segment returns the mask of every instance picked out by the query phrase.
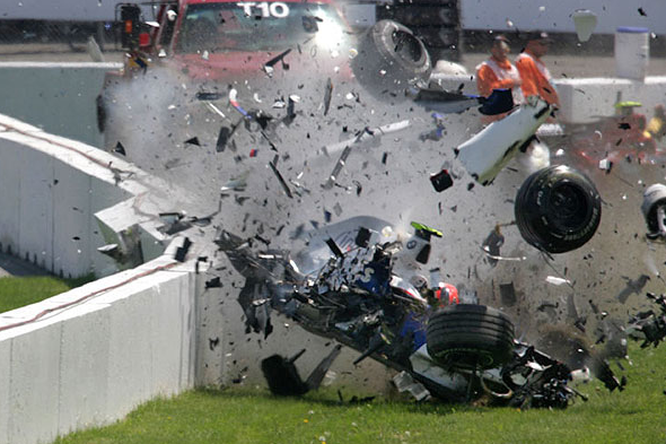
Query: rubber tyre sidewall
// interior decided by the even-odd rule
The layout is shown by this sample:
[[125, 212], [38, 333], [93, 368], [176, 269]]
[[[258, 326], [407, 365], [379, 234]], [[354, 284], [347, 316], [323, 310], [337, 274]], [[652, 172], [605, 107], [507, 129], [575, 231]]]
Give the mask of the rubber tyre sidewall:
[[[423, 42], [414, 35], [409, 28], [390, 20], [381, 20], [368, 30], [360, 37], [358, 45], [358, 55], [352, 60], [351, 65], [354, 73], [359, 82], [375, 97], [381, 99], [399, 99], [404, 98], [404, 90], [417, 80], [427, 81], [431, 72], [431, 62], [429, 54]], [[397, 32], [403, 33], [413, 39], [413, 43], [418, 45], [420, 53], [418, 59], [414, 60], [403, 57], [394, 50], [393, 34]]]
[[[563, 165], [559, 165], [540, 170], [528, 177], [520, 188], [517, 194], [514, 208], [517, 226], [524, 240], [535, 247], [554, 254], [567, 252], [579, 248], [589, 241], [596, 232], [601, 220], [601, 198], [593, 183], [582, 173]], [[581, 217], [580, 211], [584, 211], [581, 222], [570, 228], [564, 228], [557, 221], [558, 217], [551, 200], [552, 192], [561, 187], [566, 187], [575, 191], [583, 202], [583, 208], [575, 212], [575, 217]]]
[[500, 367], [511, 359], [514, 346], [514, 327], [512, 322], [505, 314], [494, 308], [481, 305], [469, 304], [458, 304], [448, 306], [434, 313], [428, 321], [426, 336], [428, 353], [434, 360], [444, 367], [460, 368], [474, 368], [483, 369]]

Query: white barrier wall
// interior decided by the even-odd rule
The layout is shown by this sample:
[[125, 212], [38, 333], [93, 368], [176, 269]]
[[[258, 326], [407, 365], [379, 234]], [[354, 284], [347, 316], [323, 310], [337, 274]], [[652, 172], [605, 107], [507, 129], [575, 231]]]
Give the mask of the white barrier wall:
[[0, 315], [0, 327], [31, 319], [40, 311], [62, 305], [92, 295], [87, 301], [29, 324], [0, 332], [0, 444], [13, 444], [47, 442], [77, 429], [110, 423], [121, 418], [139, 404], [160, 395], [168, 397], [194, 385], [194, 275], [189, 268], [179, 264], [175, 266], [172, 258], [162, 257], [135, 269], [105, 278], [37, 304]]
[[[115, 240], [101, 229], [107, 219], [114, 219], [113, 225], [120, 230], [139, 224], [158, 220], [159, 211], [181, 210], [184, 204], [194, 199], [178, 189], [150, 176], [119, 158], [88, 145], [46, 133], [37, 128], [0, 114], [0, 243], [3, 250], [35, 263], [57, 275], [76, 277], [92, 273], [100, 277], [115, 272], [118, 264], [98, 252], [97, 248]], [[145, 261], [159, 256], [164, 249], [163, 238], [152, 229], [153, 236], [149, 254]], [[117, 204], [125, 210], [110, 209]]]
[[[615, 112], [614, 106], [619, 96], [622, 101], [637, 101], [643, 103], [639, 112], [646, 114], [648, 118], [652, 116], [652, 108], [659, 104], [666, 105], [666, 77], [662, 76], [646, 77], [644, 82], [632, 80], [615, 78], [584, 78], [558, 79], [554, 80], [560, 99], [561, 108], [558, 114], [560, 120], [564, 123], [589, 123], [601, 116], [612, 116]], [[450, 90], [456, 90], [463, 83], [463, 94], [477, 94], [476, 83], [472, 75], [434, 75], [433, 80], [437, 82], [444, 88]]]
[[103, 136], [97, 129], [96, 98], [102, 89], [105, 72], [120, 69], [122, 65], [118, 63], [96, 63], [4, 62], [0, 64], [0, 113], [6, 114], [38, 126], [45, 131], [67, 137], [99, 147], [102, 146]]
[[55, 145], [44, 138], [44, 133], [28, 126], [16, 127], [14, 122], [0, 118], [0, 190], [0, 206], [3, 210], [0, 214], [0, 241], [3, 250], [35, 263], [49, 271], [66, 276], [80, 276], [93, 272], [101, 276], [115, 270], [113, 262], [96, 252], [96, 248], [104, 244], [93, 216], [95, 212], [131, 196], [128, 192], [114, 185], [112, 178], [103, 176], [97, 177], [65, 163], [72, 154], [64, 147]]
[[36, 263], [57, 274], [77, 276], [94, 271], [98, 276], [117, 271], [117, 263], [97, 251], [97, 247], [120, 238], [124, 231], [136, 228], [146, 245], [142, 250], [144, 258], [159, 257], [136, 268], [115, 274], [33, 305], [0, 314], [0, 444], [49, 442], [59, 436], [81, 428], [105, 424], [121, 418], [139, 404], [157, 396], [174, 394], [194, 386], [196, 342], [196, 275], [191, 262], [182, 264], [173, 260], [175, 249], [182, 245], [182, 239], [175, 239], [167, 248], [166, 239], [157, 229], [160, 211], [172, 211], [193, 198], [115, 157], [88, 145], [49, 134], [19, 121], [0, 115], [0, 241], [4, 249]]

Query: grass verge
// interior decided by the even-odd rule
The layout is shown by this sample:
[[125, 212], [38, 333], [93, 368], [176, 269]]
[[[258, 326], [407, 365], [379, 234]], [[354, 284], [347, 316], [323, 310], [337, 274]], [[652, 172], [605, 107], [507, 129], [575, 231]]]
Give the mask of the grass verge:
[[9, 277], [4, 277], [0, 278], [0, 313], [8, 311], [31, 304], [35, 303], [77, 287], [94, 280], [94, 276], [90, 275], [73, 279], [64, 279], [51, 276]]
[[663, 391], [666, 387], [666, 349], [641, 350], [632, 346], [632, 365], [624, 364], [629, 382], [624, 391], [611, 393], [595, 382], [577, 387], [591, 397], [588, 402], [579, 401], [563, 411], [481, 407], [437, 403], [415, 404], [408, 401], [393, 401], [382, 399], [360, 405], [339, 402], [337, 395], [333, 390], [312, 393], [300, 399], [272, 397], [266, 390], [245, 388], [190, 391], [173, 398], [153, 400], [141, 406], [125, 419], [107, 427], [78, 432], [57, 440], [57, 444], [97, 443], [101, 444], [238, 443], [292, 444], [303, 443], [420, 443], [545, 443], [666, 443], [666, 422], [663, 418], [666, 402]]

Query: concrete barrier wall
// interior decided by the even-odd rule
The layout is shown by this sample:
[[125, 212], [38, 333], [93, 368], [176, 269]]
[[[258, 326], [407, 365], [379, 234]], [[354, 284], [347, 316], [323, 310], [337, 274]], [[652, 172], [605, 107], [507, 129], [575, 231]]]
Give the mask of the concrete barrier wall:
[[28, 124], [0, 115], [0, 237], [2, 248], [58, 274], [78, 276], [92, 271], [101, 276], [117, 271], [118, 263], [96, 251], [98, 247], [116, 238], [129, 227], [137, 229], [146, 245], [142, 257], [158, 257], [138, 267], [115, 274], [33, 305], [0, 314], [0, 444], [50, 442], [58, 436], [82, 428], [106, 424], [121, 418], [139, 404], [156, 396], [173, 394], [194, 386], [196, 342], [196, 275], [192, 266], [173, 260], [175, 249], [182, 245], [182, 239], [169, 240], [159, 232], [159, 211], [170, 211], [191, 197], [113, 156], [89, 145], [49, 134]]
[[194, 382], [194, 274], [185, 266], [173, 266], [173, 259], [164, 257], [131, 270], [108, 277], [37, 304], [0, 315], [0, 327], [33, 318], [37, 312], [70, 303], [90, 295], [95, 295], [82, 303], [22, 326], [0, 332], [0, 444], [11, 444], [47, 442], [77, 429], [110, 423], [122, 417], [139, 404], [159, 395], [168, 396], [192, 387]]
[[[121, 200], [130, 197], [129, 193], [110, 181], [90, 175], [67, 164], [65, 149], [40, 138], [41, 133], [27, 134], [9, 130], [0, 133], [0, 209], [0, 241], [3, 250], [30, 261], [55, 274], [67, 276], [80, 276], [93, 272], [100, 275], [108, 274], [116, 269], [112, 261], [96, 252], [96, 248], [105, 244], [93, 219], [94, 213]], [[57, 151], [63, 156], [57, 157]]]
[[[558, 79], [554, 81], [560, 97], [561, 107], [558, 118], [564, 123], [589, 123], [595, 120], [600, 116], [612, 116], [615, 112], [614, 106], [620, 94], [620, 100], [640, 101], [643, 107], [638, 111], [646, 114], [648, 118], [652, 116], [652, 108], [659, 104], [666, 104], [666, 77], [662, 76], [646, 77], [644, 82], [632, 80], [615, 78], [590, 78]], [[462, 83], [464, 94], [477, 94], [476, 83], [472, 75], [434, 75], [433, 79], [446, 89], [451, 90], [457, 90]]]
[[103, 86], [104, 75], [107, 71], [121, 69], [121, 63], [59, 63], [37, 62], [5, 62], [0, 65], [0, 113], [7, 114], [39, 127], [48, 132], [75, 139], [98, 147], [102, 146], [103, 137], [97, 128], [96, 111], [96, 98]]
[[108, 218], [119, 222], [112, 224], [120, 230], [142, 223], [154, 222], [148, 225], [152, 236], [144, 242], [152, 247], [144, 259], [149, 260], [160, 255], [165, 248], [164, 237], [152, 229], [160, 211], [170, 211], [181, 203], [194, 199], [175, 187], [165, 184], [117, 157], [85, 144], [49, 134], [15, 119], [0, 115], [0, 223], [0, 243], [3, 250], [35, 263], [58, 276], [74, 277], [95, 273], [99, 278], [117, 271], [118, 265], [111, 259], [98, 252], [97, 248], [114, 240], [100, 228], [105, 226]]

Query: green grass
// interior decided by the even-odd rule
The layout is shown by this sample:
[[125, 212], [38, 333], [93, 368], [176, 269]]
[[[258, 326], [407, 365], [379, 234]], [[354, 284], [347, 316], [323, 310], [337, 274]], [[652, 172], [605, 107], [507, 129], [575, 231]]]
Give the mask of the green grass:
[[63, 279], [50, 276], [8, 277], [4, 277], [0, 278], [0, 313], [35, 303], [82, 285], [93, 280], [95, 278], [92, 275], [79, 278], [71, 279]]
[[538, 410], [525, 410], [430, 403], [418, 405], [408, 401], [377, 400], [363, 405], [341, 404], [334, 390], [312, 393], [301, 399], [275, 398], [262, 389], [237, 388], [225, 390], [203, 390], [191, 391], [170, 399], [158, 399], [142, 405], [125, 419], [107, 427], [79, 432], [57, 440], [58, 444], [96, 443], [100, 444], [239, 443], [291, 444], [306, 443], [438, 443], [587, 443], [666, 443], [666, 397], [662, 392], [666, 387], [666, 349], [639, 350], [632, 347], [633, 365], [627, 367], [628, 385], [623, 392], [610, 393], [596, 382], [578, 387], [591, 398], [588, 402], [579, 401], [564, 411]]

